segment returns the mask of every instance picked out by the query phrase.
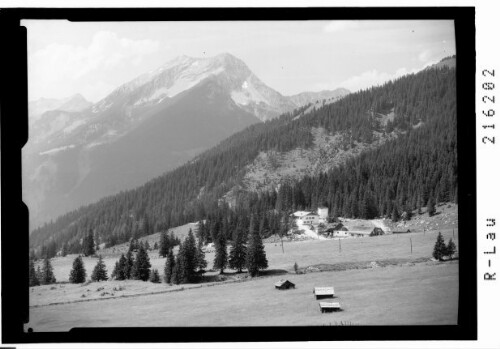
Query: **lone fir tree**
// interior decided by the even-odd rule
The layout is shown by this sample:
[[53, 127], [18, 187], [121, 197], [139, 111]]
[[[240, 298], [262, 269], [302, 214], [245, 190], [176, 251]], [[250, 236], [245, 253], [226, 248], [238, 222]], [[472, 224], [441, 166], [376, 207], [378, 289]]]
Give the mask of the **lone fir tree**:
[[103, 263], [102, 255], [100, 255], [97, 263], [93, 270], [91, 277], [92, 282], [93, 281], [105, 281], [108, 279], [106, 266], [104, 262]]
[[137, 280], [147, 281], [149, 279], [151, 266], [150, 262], [149, 257], [144, 247], [144, 246], [140, 245], [132, 268], [131, 277]]
[[85, 282], [86, 278], [86, 272], [83, 261], [81, 255], [74, 260], [71, 272], [70, 271], [69, 281], [72, 283], [81, 283]]
[[41, 273], [41, 278], [39, 278], [40, 283], [45, 285], [47, 284], [51, 284], [56, 282], [56, 279], [53, 272], [53, 268], [51, 264], [49, 257], [45, 257], [42, 268]]
[[235, 235], [235, 240], [232, 245], [229, 255], [229, 267], [232, 269], [236, 269], [240, 274], [246, 263], [247, 249], [245, 243], [245, 239], [243, 229], [241, 225], [242, 224], [238, 224]]
[[247, 254], [246, 259], [246, 267], [249, 273], [253, 277], [259, 274], [259, 270], [268, 268], [268, 263], [263, 243], [258, 231], [255, 227], [254, 218], [252, 217], [250, 222], [249, 233], [249, 238]]
[[441, 261], [443, 260], [443, 257], [447, 255], [447, 246], [446, 246], [442, 235], [439, 231], [437, 238], [434, 248], [433, 253], [433, 257], [438, 260]]

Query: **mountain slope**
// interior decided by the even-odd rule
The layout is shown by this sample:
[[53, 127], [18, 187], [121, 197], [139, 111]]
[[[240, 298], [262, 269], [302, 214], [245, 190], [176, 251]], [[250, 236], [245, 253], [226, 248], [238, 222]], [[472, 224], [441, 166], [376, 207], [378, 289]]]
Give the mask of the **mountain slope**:
[[[221, 54], [215, 57], [199, 58], [181, 56], [120, 86], [103, 99], [90, 107], [79, 95], [60, 101], [45, 101], [32, 108], [32, 112], [52, 108], [31, 121], [29, 142], [23, 150], [23, 199], [30, 209], [30, 220], [32, 227], [63, 213], [106, 196], [137, 186], [178, 166], [230, 135], [254, 123], [272, 119], [306, 101], [293, 101], [270, 88], [260, 81], [241, 60], [229, 54]], [[309, 99], [315, 93], [308, 93]]]
[[[274, 212], [281, 214], [296, 209], [312, 208], [324, 203], [348, 217], [365, 217], [390, 214], [394, 208], [401, 211], [407, 206], [425, 205], [427, 200], [454, 200], [456, 196], [456, 132], [455, 69], [431, 69], [403, 77], [379, 87], [351, 94], [338, 101], [307, 113], [307, 106], [267, 122], [255, 124], [231, 136], [186, 164], [133, 190], [110, 197], [61, 217], [54, 223], [33, 231], [31, 242], [33, 247], [39, 246], [51, 236], [58, 247], [65, 241], [77, 251], [79, 238], [92, 227], [109, 245], [125, 241], [131, 237], [202, 219], [208, 216], [232, 215], [248, 219], [250, 212], [262, 217]], [[326, 140], [322, 155], [326, 161], [320, 160], [325, 166], [316, 173], [301, 170], [301, 175], [290, 179], [282, 178], [267, 188], [253, 188], [245, 180], [261, 154], [275, 154], [277, 159], [266, 169], [268, 175], [279, 173], [283, 165], [279, 158], [295, 151], [298, 159], [312, 161], [318, 136]], [[341, 149], [347, 156], [335, 161], [335, 156]], [[229, 209], [224, 201], [231, 203], [233, 208]]]
[[[30, 129], [29, 142], [23, 150], [23, 198], [30, 209], [30, 221], [33, 227], [58, 215], [111, 194], [137, 186], [178, 166], [230, 135], [254, 123], [272, 119], [284, 112], [294, 109], [297, 103], [268, 87], [253, 74], [243, 61], [227, 53], [207, 58], [179, 57], [120, 86], [102, 100], [90, 107], [78, 95], [66, 100], [46, 104], [44, 108], [58, 108], [46, 112], [35, 121]], [[309, 99], [315, 93], [308, 93]]]

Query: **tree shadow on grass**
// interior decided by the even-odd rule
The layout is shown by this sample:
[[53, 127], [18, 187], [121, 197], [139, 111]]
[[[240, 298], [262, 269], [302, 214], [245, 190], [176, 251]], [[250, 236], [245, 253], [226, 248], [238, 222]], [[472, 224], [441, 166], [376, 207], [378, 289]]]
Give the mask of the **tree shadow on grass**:
[[268, 276], [283, 275], [288, 274], [290, 273], [286, 270], [280, 269], [270, 269], [266, 270], [263, 270], [259, 272], [259, 276]]

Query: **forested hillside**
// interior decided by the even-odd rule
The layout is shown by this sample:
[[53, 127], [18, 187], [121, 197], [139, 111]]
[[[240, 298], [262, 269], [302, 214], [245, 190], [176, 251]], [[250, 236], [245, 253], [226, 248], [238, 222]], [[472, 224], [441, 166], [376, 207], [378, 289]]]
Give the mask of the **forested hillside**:
[[[207, 229], [223, 229], [231, 239], [231, 230], [241, 219], [247, 226], [252, 213], [260, 223], [259, 227], [263, 236], [278, 231], [290, 211], [297, 209], [313, 209], [320, 205], [327, 205], [335, 215], [370, 218], [425, 206], [430, 201], [457, 201], [456, 89], [454, 69], [445, 66], [439, 69], [430, 69], [400, 78], [381, 86], [351, 94], [339, 101], [324, 106], [308, 114], [302, 115], [307, 106], [268, 122], [251, 126], [227, 139], [190, 162], [133, 190], [121, 193], [67, 214], [31, 233], [30, 244], [33, 249], [46, 245], [54, 252], [66, 243], [70, 251], [79, 251], [81, 238], [92, 228], [101, 242], [106, 242], [109, 246], [171, 227], [208, 218]], [[376, 134], [396, 133], [398, 137], [360, 155], [318, 176], [308, 176], [297, 182], [283, 183], [275, 190], [257, 193], [240, 190], [236, 195], [236, 205], [230, 208], [221, 198], [236, 185], [240, 185], [247, 167], [261, 152], [272, 150], [279, 152], [311, 147], [313, 139], [311, 129], [322, 127], [328, 132], [341, 134], [346, 148], [353, 147], [356, 142], [371, 143]], [[393, 113], [393, 118], [382, 123], [378, 116]], [[207, 241], [211, 234], [204, 234]]]

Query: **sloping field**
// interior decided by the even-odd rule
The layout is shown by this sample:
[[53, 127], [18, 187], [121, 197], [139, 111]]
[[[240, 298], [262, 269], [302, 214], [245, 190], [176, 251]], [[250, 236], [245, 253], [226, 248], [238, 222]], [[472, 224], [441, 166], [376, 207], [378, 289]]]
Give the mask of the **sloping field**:
[[[345, 322], [355, 325], [422, 325], [455, 324], [458, 310], [458, 263], [454, 261], [430, 265], [424, 263], [413, 266], [376, 268], [371, 269], [289, 275], [289, 279], [296, 284], [296, 289], [281, 291], [274, 289], [275, 278], [260, 278], [246, 282], [219, 285], [167, 293], [130, 298], [114, 299], [31, 308], [29, 326], [36, 331], [65, 331], [75, 327], [104, 326], [276, 326], [333, 325]], [[312, 292], [313, 286], [334, 286], [337, 299], [345, 311], [333, 313], [322, 314]]]

